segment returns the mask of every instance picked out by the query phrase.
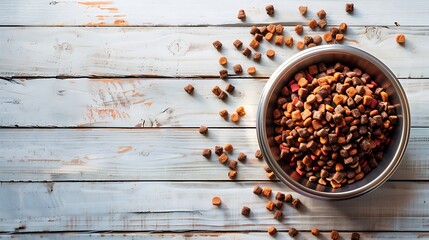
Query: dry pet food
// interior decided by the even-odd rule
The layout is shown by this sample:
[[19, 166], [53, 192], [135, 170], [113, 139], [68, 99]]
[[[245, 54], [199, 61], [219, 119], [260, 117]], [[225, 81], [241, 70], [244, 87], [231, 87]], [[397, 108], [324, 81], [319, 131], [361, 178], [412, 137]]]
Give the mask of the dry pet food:
[[274, 6], [272, 5], [267, 5], [265, 8], [267, 14], [271, 16], [274, 15]]
[[219, 156], [223, 154], [223, 147], [219, 146], [215, 146], [215, 154]]
[[231, 116], [231, 121], [236, 123], [237, 122], [241, 119], [240, 118], [238, 114], [236, 113], [232, 113]]
[[230, 93], [232, 93], [234, 91], [235, 87], [231, 84], [230, 83], [228, 84], [227, 85], [225, 88], [226, 91]]
[[224, 146], [224, 150], [228, 153], [232, 153], [233, 149], [233, 146], [231, 144], [227, 144]]
[[296, 25], [295, 28], [295, 32], [299, 35], [302, 33], [304, 29], [302, 25]]
[[296, 44], [298, 49], [301, 50], [303, 50], [305, 47], [305, 43], [302, 41], [298, 41]]
[[256, 68], [253, 66], [252, 66], [248, 68], [247, 71], [249, 75], [252, 75], [256, 73]]
[[221, 205], [221, 198], [217, 196], [216, 196], [212, 198], [212, 204], [217, 206]]
[[319, 10], [317, 13], [318, 18], [319, 16], [319, 19], [325, 19], [326, 17], [326, 11], [322, 9], [323, 10]]
[[253, 190], [253, 193], [256, 195], [260, 196], [262, 194], [263, 190], [260, 186], [255, 186]]
[[219, 115], [223, 118], [226, 119], [228, 116], [228, 111], [226, 109], [222, 109], [224, 110], [219, 111]]
[[272, 201], [268, 201], [265, 207], [266, 207], [267, 210], [272, 211], [273, 211], [274, 207], [274, 203]]
[[205, 135], [203, 134], [207, 134], [208, 130], [208, 127], [203, 125], [201, 125], [199, 129], [199, 133]]
[[301, 15], [305, 16], [307, 12], [307, 8], [308, 10], [307, 6], [299, 6], [299, 8], [298, 8]]
[[345, 8], [346, 12], [351, 13], [354, 11], [354, 4], [352, 3], [346, 3], [346, 7]]
[[230, 160], [228, 164], [228, 167], [232, 170], [236, 170], [237, 168], [237, 166], [238, 162], [234, 160]]
[[405, 36], [402, 34], [400, 34], [396, 36], [396, 42], [400, 44], [404, 44], [405, 42]]
[[271, 49], [268, 49], [266, 52], [267, 57], [272, 58], [275, 56], [275, 51]]
[[207, 158], [210, 158], [211, 156], [211, 149], [205, 148], [207, 149], [203, 149], [202, 153], [202, 157], [203, 156]]
[[334, 240], [338, 240], [340, 236], [339, 232], [334, 230], [331, 232], [331, 239]]
[[225, 69], [223, 69], [219, 71], [219, 75], [221, 79], [226, 79], [228, 76], [228, 71]]
[[[265, 164], [264, 169], [267, 173], [271, 173], [272, 171], [268, 165], [266, 165]], [[277, 200], [277, 197], [276, 198]]]
[[253, 58], [255, 61], [259, 61], [261, 59], [262, 55], [260, 52], [255, 52], [253, 56]]
[[255, 38], [257, 37], [253, 38], [251, 42], [249, 44], [250, 47], [254, 49], [257, 49], [259, 46], [259, 41]]
[[230, 170], [228, 173], [228, 177], [231, 179], [236, 179], [237, 175], [237, 171], [235, 170]]
[[250, 34], [254, 35], [258, 33], [260, 33], [259, 28], [255, 26], [252, 26], [250, 30]]
[[275, 220], [276, 219], [280, 221], [282, 220], [283, 216], [283, 212], [279, 210], [276, 210], [273, 216]]
[[292, 237], [295, 237], [298, 233], [298, 232], [295, 228], [291, 228], [288, 230], [288, 234]]
[[251, 209], [249, 207], [245, 206], [243, 206], [241, 213], [243, 216], [249, 217]]
[[292, 203], [293, 207], [297, 208], [298, 209], [300, 207], [301, 203], [299, 199], [300, 198], [296, 198], [292, 200]]
[[277, 229], [274, 227], [269, 227], [271, 228], [267, 228], [269, 229], [267, 230], [270, 236], [271, 235], [272, 236], [276, 234], [277, 233]]
[[276, 25], [275, 30], [276, 33], [278, 34], [282, 34], [284, 29], [284, 27], [283, 26], [279, 24], [280, 25]]
[[185, 86], [184, 89], [187, 93], [191, 94], [194, 90], [194, 87], [190, 84], [189, 84]]
[[222, 65], [226, 65], [227, 63], [227, 58], [224, 56], [223, 56], [219, 58], [219, 64]]
[[276, 177], [274, 173], [273, 172], [269, 172], [268, 174], [267, 172], [267, 176], [270, 180], [274, 180]]
[[324, 29], [327, 25], [327, 23], [325, 19], [321, 19], [317, 24], [318, 25], [320, 29]]
[[238, 39], [236, 39], [233, 43], [234, 47], [238, 49], [240, 49], [243, 43], [241, 43], [243, 42]]
[[268, 188], [264, 188], [262, 192], [262, 195], [268, 198], [270, 198], [272, 191], [272, 189], [267, 187]]
[[273, 33], [269, 32], [265, 35], [265, 38], [267, 41], [271, 41], [274, 35]]
[[238, 74], [242, 73], [243, 69], [242, 71], [242, 66], [239, 64], [237, 64], [233, 66], [233, 69], [236, 74]]
[[262, 159], [263, 157], [262, 152], [258, 149], [257, 151], [256, 149], [255, 156], [257, 159]]
[[222, 47], [222, 43], [219, 41], [217, 40], [212, 43], [214, 47], [218, 50], [220, 50]]
[[347, 24], [345, 23], [340, 23], [339, 27], [338, 27], [341, 32], [346, 32], [347, 28]]
[[245, 161], [246, 161], [247, 157], [247, 155], [242, 152], [240, 152], [237, 158], [238, 160], [242, 162]]
[[222, 92], [222, 91], [219, 86], [214, 86], [211, 91], [213, 91], [211, 92], [217, 96]]
[[315, 19], [312, 19], [308, 22], [308, 26], [313, 30], [318, 26], [317, 21]]
[[319, 229], [314, 227], [312, 228], [311, 229], [311, 234], [315, 236], [318, 236], [320, 233]]
[[228, 160], [228, 155], [227, 155], [224, 153], [223, 153], [218, 157], [218, 161], [223, 164], [225, 164]]
[[283, 45], [283, 43], [284, 37], [281, 35], [277, 35], [275, 38], [274, 43], [275, 41], [275, 44], [279, 45]]
[[236, 109], [236, 113], [240, 116], [242, 116], [246, 115], [246, 114], [245, 110], [243, 106], [241, 106]]
[[245, 20], [246, 16], [245, 11], [242, 9], [240, 9], [237, 15], [237, 18], [241, 20]]
[[351, 240], [359, 240], [360, 238], [360, 234], [355, 232], [353, 232], [351, 236]]
[[293, 37], [290, 36], [285, 38], [285, 42], [286, 46], [291, 47], [293, 46]]
[[[247, 46], [242, 52], [243, 55], [247, 57], [251, 55], [251, 51]], [[241, 68], [241, 65], [240, 66]], [[242, 70], [241, 71], [242, 73]]]

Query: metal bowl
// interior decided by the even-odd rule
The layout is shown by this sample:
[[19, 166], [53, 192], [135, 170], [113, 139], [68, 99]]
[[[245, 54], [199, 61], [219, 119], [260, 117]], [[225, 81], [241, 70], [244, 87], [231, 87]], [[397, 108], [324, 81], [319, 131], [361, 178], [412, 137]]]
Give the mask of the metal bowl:
[[[262, 92], [257, 113], [257, 131], [259, 146], [268, 165], [279, 179], [289, 187], [301, 194], [318, 199], [335, 200], [353, 198], [369, 192], [380, 186], [391, 177], [399, 165], [404, 155], [408, 142], [410, 130], [410, 112], [407, 98], [403, 89], [394, 74], [377, 58], [362, 50], [353, 47], [341, 45], [329, 45], [310, 48], [291, 57], [274, 71]], [[280, 93], [281, 88], [294, 78], [295, 73], [309, 66], [323, 61], [326, 65], [339, 62], [352, 67], [357, 67], [368, 73], [377, 84], [383, 87], [390, 97], [390, 101], [395, 105], [398, 118], [398, 122], [391, 136], [391, 140], [379, 165], [358, 182], [335, 189], [311, 182], [306, 178], [301, 176], [289, 167], [280, 165], [278, 144], [274, 140], [274, 127], [272, 113], [276, 105], [276, 101]]]

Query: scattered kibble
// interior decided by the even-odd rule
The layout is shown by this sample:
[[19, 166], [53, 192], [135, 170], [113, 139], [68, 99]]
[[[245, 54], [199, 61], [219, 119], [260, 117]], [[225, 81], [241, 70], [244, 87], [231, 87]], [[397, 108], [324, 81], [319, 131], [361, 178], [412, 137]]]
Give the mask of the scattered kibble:
[[322, 9], [323, 10], [319, 10], [317, 13], [318, 18], [319, 16], [319, 19], [325, 19], [326, 17], [326, 11]]
[[323, 37], [326, 43], [329, 43], [333, 41], [332, 34], [330, 32], [326, 32], [328, 33], [325, 33]]
[[405, 40], [405, 35], [401, 34], [398, 34], [396, 37], [396, 42], [400, 44], [404, 44], [406, 39]]
[[298, 208], [296, 209], [300, 208], [301, 203], [299, 199], [300, 198], [296, 198], [292, 200], [292, 203], [293, 207]]
[[251, 53], [251, 50], [247, 47], [245, 48], [244, 49], [242, 52], [243, 55], [247, 57], [251, 55], [252, 51]]
[[251, 210], [249, 207], [245, 206], [243, 206], [241, 213], [243, 216], [249, 217]]
[[275, 38], [274, 43], [277, 45], [283, 45], [284, 37], [281, 35], [277, 35]]
[[228, 71], [225, 69], [223, 69], [219, 71], [219, 75], [221, 79], [226, 79], [228, 76]]
[[259, 196], [260, 195], [262, 194], [263, 190], [260, 186], [255, 186], [253, 190], [253, 192], [254, 194]]
[[338, 27], [341, 32], [346, 32], [347, 28], [347, 24], [343, 22], [344, 23], [340, 23], [339, 27]]
[[260, 33], [259, 28], [255, 26], [252, 26], [250, 30], [250, 34], [254, 35], [258, 33]]
[[228, 155], [224, 153], [223, 153], [218, 157], [218, 161], [223, 164], [225, 164], [228, 160]]
[[262, 159], [263, 157], [262, 152], [258, 149], [257, 151], [256, 149], [255, 156], [257, 159]]
[[215, 146], [215, 154], [219, 156], [221, 156], [223, 153], [223, 147], [221, 146]]
[[221, 90], [220, 94], [216, 96], [219, 97], [217, 98], [224, 100], [226, 98], [227, 98], [228, 95], [226, 94], [227, 93]]
[[219, 64], [222, 65], [226, 65], [227, 63], [227, 58], [224, 56], [223, 56], [219, 58]]
[[270, 198], [272, 191], [272, 189], [267, 187], [268, 188], [264, 188], [262, 192], [262, 195], [266, 197], [266, 198]]
[[214, 47], [218, 50], [220, 50], [222, 47], [222, 43], [219, 41], [217, 40], [212, 43]]
[[199, 129], [199, 133], [204, 135], [207, 134], [208, 130], [208, 127], [203, 125], [201, 125]]
[[313, 43], [313, 38], [310, 36], [304, 36], [304, 44], [306, 45], [310, 45], [308, 44]]
[[275, 51], [272, 49], [268, 49], [266, 52], [267, 57], [272, 58], [275, 56]]
[[212, 204], [217, 206], [221, 205], [221, 198], [217, 196], [214, 196], [212, 199]]
[[241, 162], [246, 161], [247, 157], [248, 156], [244, 153], [242, 152], [240, 152], [237, 158], [237, 160], [239, 160]]
[[212, 90], [211, 90], [214, 95], [219, 96], [219, 95], [222, 91], [219, 86], [218, 87], [217, 85], [213, 87]]
[[289, 203], [293, 201], [293, 198], [291, 194], [286, 194], [285, 197], [285, 202], [289, 202]]
[[274, 35], [273, 33], [269, 32], [265, 35], [265, 38], [267, 41], [271, 41]]
[[270, 180], [274, 180], [276, 177], [274, 173], [272, 172], [268, 173], [267, 172], [267, 176]]
[[265, 207], [266, 207], [267, 210], [272, 211], [273, 211], [274, 207], [274, 203], [272, 201], [268, 201]]
[[279, 210], [276, 210], [273, 216], [274, 218], [275, 219], [281, 221], [283, 217], [283, 212]]
[[237, 123], [240, 119], [239, 115], [236, 113], [232, 113], [231, 116], [231, 121]]
[[203, 156], [206, 158], [210, 158], [211, 156], [211, 152], [212, 154], [211, 149], [205, 148], [204, 150], [203, 148], [202, 155]]
[[311, 229], [311, 234], [315, 236], [318, 236], [320, 233], [319, 229], [314, 227], [312, 228]]
[[253, 56], [253, 58], [255, 61], [259, 61], [261, 59], [262, 55], [260, 52], [255, 52]]
[[304, 29], [302, 25], [296, 25], [295, 28], [295, 32], [299, 35], [302, 33]]
[[274, 227], [269, 227], [267, 230], [270, 236], [271, 235], [272, 236], [276, 234], [277, 233], [277, 229]]
[[291, 237], [295, 237], [298, 233], [298, 231], [294, 228], [289, 228], [288, 233]]
[[230, 143], [227, 144], [223, 147], [226, 152], [228, 153], [232, 153], [233, 149], [233, 148], [232, 144], [228, 144]]
[[234, 160], [230, 160], [228, 164], [228, 167], [232, 170], [236, 170], [237, 168], [237, 166], [238, 162]]
[[303, 41], [298, 41], [296, 44], [296, 45], [299, 50], [303, 50], [305, 47], [305, 45]]
[[265, 8], [267, 14], [271, 16], [274, 15], [274, 6], [272, 5], [267, 5]]
[[246, 16], [245, 11], [242, 9], [241, 8], [238, 12], [237, 18], [241, 20], [245, 20]]
[[318, 26], [317, 21], [315, 19], [312, 19], [308, 22], [308, 26], [313, 30]]
[[276, 25], [274, 24], [269, 24], [267, 27], [268, 32], [272, 33], [273, 35], [275, 33], [276, 29]]
[[355, 232], [353, 232], [351, 236], [351, 240], [360, 240], [360, 234]]
[[275, 204], [276, 208], [280, 210], [282, 209], [283, 205], [284, 202], [279, 200], [276, 200], [274, 204]]
[[354, 4], [352, 3], [346, 3], [345, 10], [346, 12], [351, 13], [354, 11]]
[[189, 84], [185, 86], [184, 89], [187, 93], [192, 94], [194, 90], [194, 87], [190, 84]]
[[226, 119], [228, 116], [228, 111], [224, 109], [220, 111], [219, 110], [219, 114], [222, 118]]
[[237, 64], [233, 66], [233, 69], [236, 74], [238, 74], [242, 73], [243, 70], [241, 64]]
[[320, 29], [324, 29], [327, 25], [327, 23], [325, 19], [321, 19], [317, 24], [318, 25]]
[[307, 6], [299, 6], [299, 8], [298, 8], [301, 15], [304, 16], [306, 15], [308, 7], [307, 9]]
[[292, 47], [293, 45], [293, 37], [289, 36], [290, 37], [286, 37], [285, 40], [285, 45], [289, 47]]
[[232, 93], [234, 90], [235, 88], [236, 87], [231, 84], [229, 82], [225, 88], [225, 89], [228, 93]]
[[331, 239], [334, 240], [338, 240], [340, 236], [339, 232], [334, 230], [331, 232]]
[[[267, 173], [271, 173], [272, 172], [271, 168], [267, 165], [266, 166], [265, 164], [264, 169]], [[277, 199], [277, 198], [276, 197], [276, 199]]]
[[256, 68], [253, 66], [249, 67], [248, 66], [247, 73], [250, 75], [252, 75], [256, 73]]
[[237, 171], [235, 170], [230, 170], [228, 173], [228, 177], [233, 180], [234, 179], [236, 179], [237, 175]]
[[335, 39], [336, 41], [340, 41], [340, 42], [344, 40], [344, 34], [338, 33], [337, 35], [336, 33]]
[[319, 35], [317, 35], [313, 37], [313, 41], [316, 45], [320, 45], [322, 42], [322, 37]]
[[253, 38], [251, 42], [249, 44], [250, 47], [254, 49], [257, 49], [259, 46], [259, 41], [255, 38], [257, 37]]
[[277, 34], [282, 34], [284, 30], [284, 27], [282, 25], [278, 24], [277, 26], [276, 24], [275, 31]]
[[241, 43], [243, 42], [238, 39], [236, 39], [233, 43], [234, 47], [238, 49], [240, 49], [241, 48], [243, 43]]
[[236, 112], [239, 116], [243, 116], [246, 115], [246, 112], [243, 106], [239, 106], [236, 110]]

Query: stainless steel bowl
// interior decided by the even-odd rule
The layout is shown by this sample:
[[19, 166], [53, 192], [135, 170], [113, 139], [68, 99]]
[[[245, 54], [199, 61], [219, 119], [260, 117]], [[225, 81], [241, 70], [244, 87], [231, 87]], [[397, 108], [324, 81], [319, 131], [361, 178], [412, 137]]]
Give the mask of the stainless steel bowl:
[[[257, 114], [257, 133], [260, 148], [267, 163], [279, 179], [288, 186], [299, 193], [307, 196], [319, 199], [334, 200], [352, 198], [369, 192], [380, 186], [390, 178], [399, 165], [404, 155], [408, 142], [410, 130], [410, 115], [408, 101], [404, 91], [394, 74], [377, 58], [362, 50], [353, 47], [341, 45], [328, 45], [308, 49], [297, 54], [290, 58], [285, 62], [272, 74], [263, 91], [260, 100]], [[349, 185], [336, 189], [311, 182], [297, 174], [293, 169], [280, 165], [278, 161], [279, 157], [279, 153], [278, 146], [274, 140], [274, 127], [272, 113], [276, 105], [276, 101], [280, 93], [281, 88], [287, 84], [289, 80], [294, 78], [294, 74], [310, 65], [320, 63], [335, 64], [337, 61], [350, 66], [361, 68], [363, 72], [367, 72], [377, 84], [381, 85], [390, 96], [390, 101], [395, 105], [398, 118], [398, 122], [394, 131], [391, 136], [391, 141], [378, 167], [374, 169], [361, 180]]]

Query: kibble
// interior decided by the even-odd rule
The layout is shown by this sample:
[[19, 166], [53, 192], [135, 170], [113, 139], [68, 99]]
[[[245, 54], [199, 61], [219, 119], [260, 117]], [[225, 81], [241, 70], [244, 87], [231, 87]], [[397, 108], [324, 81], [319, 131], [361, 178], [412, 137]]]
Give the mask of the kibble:
[[224, 153], [223, 153], [218, 157], [218, 161], [223, 164], [225, 164], [228, 160], [228, 155], [227, 155]]
[[323, 37], [326, 43], [329, 43], [333, 41], [332, 34], [330, 32], [326, 32], [328, 33], [325, 33]]
[[216, 196], [212, 198], [212, 204], [217, 206], [221, 205], [221, 198], [217, 196]]
[[274, 207], [274, 203], [272, 201], [268, 201], [265, 207], [266, 207], [267, 210], [272, 211], [273, 211]]
[[[267, 173], [271, 173], [272, 171], [268, 165], [266, 165], [265, 164], [264, 169]], [[276, 197], [276, 199], [277, 199], [277, 198]]]
[[319, 16], [319, 19], [325, 19], [326, 17], [326, 11], [322, 9], [323, 10], [319, 10], [317, 13], [318, 18]]
[[285, 200], [283, 201], [288, 202], [290, 202], [290, 204], [293, 200], [293, 198], [291, 194], [286, 194], [285, 196]]
[[338, 231], [333, 230], [331, 233], [331, 239], [334, 240], [338, 240], [340, 236]]
[[355, 232], [353, 232], [351, 236], [351, 240], [359, 240], [360, 238], [360, 234]]
[[237, 171], [235, 170], [230, 170], [228, 173], [228, 177], [233, 180], [236, 179], [237, 175]]
[[276, 29], [276, 25], [272, 24], [269, 24], [267, 27], [268, 32], [269, 32], [273, 34], [275, 33]]
[[345, 23], [340, 23], [339, 27], [337, 28], [342, 32], [346, 32], [347, 28], [347, 24]]
[[259, 28], [255, 26], [252, 26], [250, 30], [250, 34], [254, 35], [258, 33], [260, 33]]
[[222, 47], [222, 43], [219, 41], [217, 40], [212, 43], [214, 47], [218, 50], [220, 50]]
[[234, 47], [238, 49], [240, 49], [241, 48], [243, 43], [241, 43], [243, 42], [238, 39], [236, 39], [233, 43]]
[[234, 91], [235, 87], [234, 85], [233, 87], [233, 85], [229, 83], [230, 84], [227, 84], [226, 88], [225, 86], [225, 91], [229, 92], [227, 93], [232, 93]]
[[325, 19], [321, 19], [317, 24], [318, 25], [320, 29], [324, 29], [327, 25], [327, 23]]
[[254, 75], [256, 72], [256, 68], [253, 66], [249, 67], [248, 66], [247, 73], [250, 75]]
[[300, 208], [301, 203], [299, 199], [300, 198], [296, 198], [292, 200], [292, 203], [293, 207], [298, 209], [299, 208]]
[[242, 52], [243, 55], [247, 57], [250, 56], [252, 52], [251, 51], [247, 46], [245, 49], [244, 47], [244, 50]]
[[295, 28], [295, 32], [299, 35], [302, 33], [304, 29], [302, 25], [296, 25]]
[[352, 3], [346, 3], [345, 10], [346, 12], [351, 13], [354, 11], [354, 4]]
[[271, 41], [274, 36], [274, 34], [270, 32], [269, 32], [265, 35], [265, 39], [268, 41]]
[[217, 95], [218, 98], [222, 100], [226, 99], [228, 95], [226, 94], [227, 93], [221, 90], [222, 91], [218, 94], [220, 95]]
[[272, 58], [275, 56], [275, 51], [271, 49], [268, 49], [266, 52], [267, 57]]
[[308, 7], [307, 9], [307, 6], [299, 6], [299, 8], [298, 8], [301, 15], [304, 16], [306, 15]]
[[207, 149], [203, 149], [202, 153], [202, 157], [203, 156], [206, 158], [210, 158], [211, 156], [211, 152], [212, 154], [211, 149], [205, 148]]
[[228, 71], [225, 69], [223, 69], [219, 71], [219, 75], [221, 79], [226, 79], [228, 76]]
[[298, 41], [296, 44], [296, 45], [299, 50], [303, 50], [305, 47], [305, 45], [303, 41]]
[[318, 26], [317, 21], [315, 19], [312, 19], [308, 22], [308, 26], [313, 30]]
[[234, 160], [230, 160], [228, 164], [228, 167], [232, 170], [236, 170], [237, 168], [237, 166], [238, 162]]
[[293, 37], [289, 37], [291, 36], [285, 38], [285, 45], [289, 47], [292, 47], [293, 45]]
[[208, 130], [208, 127], [203, 125], [201, 125], [199, 129], [199, 133], [204, 135], [207, 134]]
[[317, 35], [313, 37], [313, 41], [316, 45], [320, 45], [322, 42], [322, 37], [319, 35]]
[[222, 118], [226, 119], [228, 116], [228, 111], [224, 109], [220, 111], [219, 110], [219, 114]]
[[243, 206], [241, 213], [243, 216], [249, 217], [250, 215], [251, 209], [249, 207], [245, 206]]
[[398, 34], [396, 37], [396, 42], [400, 44], [404, 44], [405, 42], [405, 35], [401, 34]]
[[264, 158], [263, 157], [262, 153], [259, 149], [257, 150], [256, 150], [255, 154], [255, 158], [260, 159]]
[[265, 8], [267, 14], [271, 16], [274, 15], [274, 6], [272, 5], [267, 5]]
[[222, 65], [226, 65], [227, 63], [227, 58], [224, 56], [223, 56], [219, 58], [219, 64]]
[[272, 172], [268, 173], [267, 172], [267, 176], [270, 180], [274, 180], [276, 177], [274, 173]]
[[238, 74], [242, 73], [243, 70], [241, 64], [237, 64], [233, 66], [233, 69], [236, 74]]
[[259, 46], [259, 41], [255, 38], [253, 38], [251, 42], [249, 44], [250, 47], [254, 49], [257, 49]]
[[267, 187], [268, 188], [264, 188], [262, 192], [262, 195], [266, 197], [266, 198], [270, 198], [272, 191], [272, 189]]
[[246, 115], [246, 112], [243, 106], [241, 106], [236, 109], [236, 113], [240, 116], [242, 116]]
[[223, 147], [221, 146], [215, 146], [215, 154], [219, 156], [221, 156], [223, 153]]
[[253, 56], [253, 60], [258, 61], [261, 59], [262, 55], [260, 52], [255, 52]]
[[274, 43], [278, 45], [283, 45], [284, 37], [281, 35], [277, 35], [275, 38]]
[[336, 33], [335, 40], [338, 41], [343, 41], [344, 39], [344, 35], [340, 33], [338, 33], [337, 35]]
[[260, 186], [255, 186], [253, 190], [253, 192], [254, 194], [259, 196], [260, 195], [262, 194], [263, 190]]
[[272, 235], [276, 235], [277, 231], [278, 230], [274, 227], [269, 227], [267, 230], [269, 235], [274, 236]]
[[187, 93], [192, 94], [194, 90], [194, 87], [190, 84], [189, 84], [185, 86], [184, 89]]
[[231, 116], [231, 121], [237, 123], [240, 119], [239, 115], [236, 113], [232, 113]]
[[319, 229], [318, 229], [314, 227], [312, 228], [311, 229], [311, 234], [315, 236], [318, 236], [320, 233]]
[[227, 144], [222, 148], [228, 153], [232, 153], [233, 149], [233, 148], [232, 144]]
[[289, 228], [288, 233], [291, 237], [295, 237], [298, 233], [298, 231], [294, 228]]
[[246, 16], [245, 11], [242, 9], [240, 9], [237, 15], [237, 18], [241, 20], [245, 20]]
[[273, 216], [274, 218], [275, 219], [281, 221], [283, 217], [283, 212], [279, 210], [276, 210]]
[[213, 94], [217, 96], [219, 96], [219, 95], [222, 91], [219, 86], [214, 86], [211, 91], [212, 91]]

